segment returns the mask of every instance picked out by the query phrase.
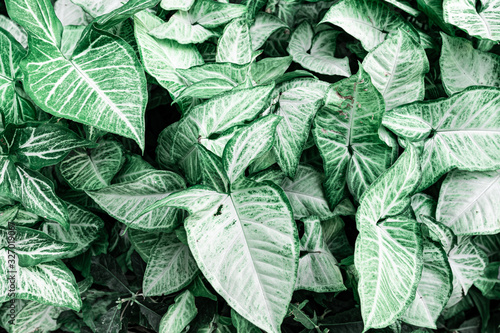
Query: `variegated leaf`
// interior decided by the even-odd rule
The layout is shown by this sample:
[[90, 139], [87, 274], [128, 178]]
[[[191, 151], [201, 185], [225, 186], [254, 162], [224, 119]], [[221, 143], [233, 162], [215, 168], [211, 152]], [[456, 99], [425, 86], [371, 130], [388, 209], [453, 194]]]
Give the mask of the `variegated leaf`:
[[249, 321], [266, 331], [277, 333], [287, 310], [294, 288], [297, 271], [299, 252], [297, 229], [286, 197], [280, 188], [271, 183], [262, 184], [240, 178], [240, 185], [244, 185], [228, 194], [218, 193], [205, 186], [196, 186], [170, 196], [157, 202], [149, 209], [164, 205], [179, 207], [189, 211], [190, 215], [184, 222], [188, 237], [189, 246], [202, 272], [217, 292], [227, 301], [229, 305]]
[[321, 31], [315, 35], [311, 26], [308, 22], [304, 22], [296, 28], [291, 37], [288, 48], [288, 52], [292, 56], [294, 61], [298, 63], [305, 68], [318, 73], [328, 75], [338, 75], [348, 77], [352, 74], [349, 67], [349, 61], [347, 57], [341, 58], [334, 58], [336, 44], [335, 41], [340, 32], [332, 30], [325, 30]]
[[332, 5], [320, 23], [330, 23], [338, 26], [354, 37], [360, 40], [363, 46], [367, 51], [371, 51], [378, 45], [383, 42], [388, 33], [395, 32], [400, 28], [406, 31], [416, 41], [420, 40], [418, 34], [411, 24], [406, 21], [387, 4], [378, 0], [342, 0]]
[[454, 34], [454, 30], [453, 26], [449, 24], [444, 21], [443, 0], [417, 0], [418, 8], [428, 16], [430, 20], [436, 24], [444, 31], [448, 34], [452, 35]]
[[465, 30], [469, 35], [483, 39], [487, 39], [495, 41], [500, 41], [500, 1], [496, 0], [482, 0], [478, 1], [466, 0], [443, 0], [443, 13], [445, 22], [452, 24], [463, 30]]
[[113, 141], [100, 141], [98, 146], [94, 149], [88, 150], [78, 149], [74, 150], [63, 160], [59, 166], [61, 172], [61, 176], [66, 180], [71, 187], [80, 190], [96, 190], [107, 187], [122, 165], [123, 151], [122, 147], [117, 143]]
[[185, 328], [196, 316], [198, 312], [195, 303], [195, 299], [190, 291], [186, 290], [175, 298], [175, 303], [170, 306], [166, 314], [162, 317], [159, 329], [159, 333], [179, 333], [183, 332]]
[[95, 18], [96, 17], [109, 13], [125, 4], [131, 0], [71, 0], [71, 2], [79, 6], [83, 9], [90, 15]]
[[452, 290], [452, 281], [453, 275], [445, 253], [442, 248], [431, 242], [426, 241], [423, 247], [423, 266], [422, 275], [416, 291], [416, 297], [404, 314], [401, 319], [410, 324], [421, 327], [436, 329], [436, 322], [440, 314], [447, 303]]
[[426, 194], [422, 193], [417, 193], [411, 197], [411, 207], [415, 214], [417, 221], [421, 222], [421, 215], [427, 215], [425, 216], [435, 217], [437, 202], [430, 196]]
[[235, 19], [225, 27], [224, 31], [218, 42], [217, 48], [216, 61], [219, 62], [227, 62], [241, 65], [250, 63], [252, 60], [252, 47], [250, 35], [250, 29], [246, 20], [244, 19]]
[[203, 146], [199, 145], [198, 149], [200, 162], [202, 173], [201, 177], [203, 185], [209, 186], [213, 188], [218, 192], [223, 193], [227, 193], [229, 190], [229, 181], [225, 172], [222, 162], [221, 158], [207, 149]]
[[430, 216], [424, 215], [420, 215], [421, 223], [425, 224], [428, 230], [428, 238], [435, 242], [440, 243], [447, 254], [453, 248], [457, 242], [457, 237], [450, 228], [435, 219]]
[[488, 172], [474, 172], [460, 171], [456, 170], [448, 174], [441, 187], [436, 214], [436, 219], [449, 227], [456, 235], [495, 234], [500, 232], [500, 207], [498, 195], [500, 192], [500, 170]]
[[136, 229], [129, 228], [127, 232], [130, 241], [134, 249], [141, 257], [147, 264], [151, 256], [151, 251], [158, 241], [162, 237], [163, 233], [155, 232], [147, 232]]
[[241, 177], [248, 166], [250, 164], [269, 150], [270, 150], [274, 142], [274, 137], [277, 125], [283, 118], [273, 115], [268, 115], [255, 121], [250, 125], [239, 130], [228, 142], [224, 150], [222, 157], [222, 163], [228, 179], [231, 184]]
[[19, 43], [24, 47], [22, 48], [27, 48], [28, 43], [27, 39], [28, 39], [26, 31], [20, 26], [16, 23], [7, 17], [3, 15], [0, 15], [0, 28], [1, 28], [10, 33], [16, 40]]
[[147, 173], [147, 172], [155, 170], [155, 168], [145, 161], [141, 156], [133, 154], [126, 154], [124, 163], [120, 170], [117, 174], [113, 179], [113, 183], [121, 183], [130, 181], [135, 180]]
[[500, 119], [498, 115], [500, 108], [500, 88], [477, 88], [471, 87], [447, 99], [414, 103], [409, 105], [397, 108], [384, 115], [383, 124], [400, 137], [410, 141], [423, 141], [423, 152], [421, 157], [422, 169], [426, 171], [419, 187], [420, 191], [435, 183], [440, 176], [454, 168], [472, 171], [482, 171], [500, 169], [500, 156], [498, 152], [500, 148]]
[[32, 213], [25, 210], [19, 205], [15, 206], [9, 206], [0, 208], [0, 226], [7, 227], [10, 221], [16, 225], [29, 227], [34, 225], [42, 219], [37, 215]]
[[383, 0], [386, 2], [391, 4], [396, 7], [413, 16], [417, 17], [420, 13], [417, 9], [413, 8], [409, 2], [410, 1], [404, 0]]
[[361, 67], [357, 74], [333, 84], [327, 93], [325, 105], [317, 114], [313, 124], [313, 131], [314, 139], [322, 158], [326, 176], [324, 187], [330, 206], [334, 207], [343, 197], [346, 183], [354, 198], [358, 200], [371, 183], [385, 170], [389, 167], [392, 161], [392, 149], [379, 138], [378, 132], [385, 107], [382, 96], [371, 83], [369, 75]]
[[256, 15], [255, 20], [250, 27], [250, 34], [251, 38], [252, 50], [255, 51], [259, 49], [263, 46], [265, 42], [273, 33], [277, 31], [288, 27], [284, 22], [277, 17], [264, 12], [258, 12]]
[[62, 324], [57, 322], [57, 319], [62, 312], [66, 311], [66, 308], [50, 306], [33, 301], [28, 301], [16, 299], [14, 304], [16, 311], [16, 317], [11, 321], [10, 312], [10, 308], [11, 302], [5, 302], [1, 310], [5, 310], [2, 314], [0, 320], [4, 328], [6, 328], [9, 333], [23, 333], [33, 331], [33, 330], [41, 332], [51, 332], [57, 330]]
[[160, 5], [162, 8], [168, 11], [173, 10], [181, 10], [186, 11], [190, 9], [195, 1], [196, 0], [161, 0]]
[[329, 250], [324, 237], [320, 219], [313, 218], [304, 222], [304, 234], [301, 239], [300, 244], [301, 251], [307, 253], [299, 259], [299, 265], [297, 279], [295, 287], [296, 290], [308, 290], [320, 293], [331, 292], [338, 292], [346, 289], [343, 283], [342, 274], [338, 266], [338, 262]]
[[178, 95], [174, 102], [182, 101], [186, 99], [192, 98], [201, 99], [209, 99], [215, 96], [233, 89], [236, 86], [233, 83], [226, 80], [216, 79], [209, 79], [205, 80], [199, 81], [183, 89]]
[[194, 278], [199, 270], [188, 246], [180, 241], [174, 233], [167, 234], [163, 233], [156, 244], [151, 250], [151, 253], [146, 270], [144, 274], [143, 287], [143, 291], [144, 295], [151, 296], [169, 295], [180, 290], [189, 284]]
[[[208, 0], [196, 0], [194, 4], [189, 11], [192, 22], [197, 23], [207, 28], [213, 28], [224, 24], [236, 18], [243, 16], [246, 12], [246, 7], [242, 5], [233, 3]], [[187, 0], [188, 4], [189, 0]]]
[[92, 28], [85, 31], [70, 60], [66, 59], [61, 50], [62, 25], [55, 15], [53, 8], [49, 0], [38, 1], [32, 0], [15, 1], [9, 0], [7, 4], [9, 15], [26, 29], [31, 36], [28, 56], [21, 62], [21, 68], [24, 74], [24, 87], [29, 96], [48, 113], [73, 120], [133, 139], [144, 150], [144, 115], [147, 97], [145, 76], [132, 48], [120, 38]]
[[166, 197], [173, 192], [181, 190], [185, 188], [185, 181], [178, 175], [169, 171], [155, 171], [150, 172], [135, 180], [123, 183], [115, 184], [99, 190], [86, 192], [96, 203], [110, 215], [130, 227], [145, 231], [161, 231], [168, 232], [173, 230], [178, 225], [177, 213], [176, 209], [168, 207], [163, 207], [142, 215], [141, 212], [147, 207], [158, 200]]
[[363, 61], [363, 67], [370, 76], [374, 85], [384, 98], [387, 111], [401, 105], [423, 100], [425, 93], [424, 79], [425, 75], [429, 70], [429, 63], [424, 49], [407, 33], [403, 29], [399, 29], [396, 33], [390, 36], [367, 55]]
[[86, 26], [92, 21], [92, 17], [84, 11], [82, 7], [76, 4], [78, 0], [73, 1], [69, 0], [57, 0], [54, 4], [54, 10], [57, 17], [61, 22], [62, 26]]
[[457, 37], [451, 37], [441, 32], [443, 45], [439, 62], [442, 76], [443, 87], [449, 96], [459, 92], [470, 86], [489, 86], [500, 87], [500, 56], [495, 54], [474, 49], [471, 42], [465, 39]]
[[156, 6], [160, 0], [127, 0], [127, 2], [110, 12], [100, 16], [96, 18], [95, 22], [99, 29], [105, 30], [113, 27], [133, 16], [135, 14], [144, 10], [146, 10]]

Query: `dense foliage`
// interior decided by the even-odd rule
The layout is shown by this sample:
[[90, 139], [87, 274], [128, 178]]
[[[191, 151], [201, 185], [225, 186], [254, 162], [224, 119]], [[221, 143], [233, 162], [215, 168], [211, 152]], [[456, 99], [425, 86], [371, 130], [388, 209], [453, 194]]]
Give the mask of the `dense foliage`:
[[0, 2], [0, 303], [0, 326], [9, 332], [151, 332], [170, 333], [193, 332], [244, 333], [271, 332], [499, 332], [500, 320], [500, 0], [343, 0], [335, 1], [295, 0], [6, 0]]

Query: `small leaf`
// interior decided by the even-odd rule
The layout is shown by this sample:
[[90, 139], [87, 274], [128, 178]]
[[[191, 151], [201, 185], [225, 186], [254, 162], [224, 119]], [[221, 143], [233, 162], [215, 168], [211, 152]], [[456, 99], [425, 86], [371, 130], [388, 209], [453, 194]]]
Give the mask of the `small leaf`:
[[226, 26], [223, 33], [218, 42], [217, 48], [216, 61], [219, 62], [228, 62], [243, 65], [251, 62], [252, 58], [252, 46], [250, 36], [250, 29], [245, 19], [236, 19]]
[[428, 229], [428, 233], [429, 233], [428, 237], [433, 241], [438, 243], [442, 246], [446, 253], [449, 253], [452, 248], [454, 247], [457, 242], [457, 238], [453, 231], [445, 225], [439, 222], [435, 219], [429, 216], [421, 215], [420, 218], [422, 223], [424, 223]]
[[259, 49], [263, 46], [265, 42], [272, 34], [281, 29], [288, 27], [284, 22], [277, 17], [264, 12], [258, 12], [253, 23], [250, 27], [250, 34], [251, 38], [252, 50], [255, 51]]
[[175, 303], [169, 307], [168, 311], [162, 318], [160, 324], [159, 333], [181, 333], [184, 329], [196, 316], [198, 312], [195, 304], [195, 300], [191, 292], [187, 290], [175, 298]]

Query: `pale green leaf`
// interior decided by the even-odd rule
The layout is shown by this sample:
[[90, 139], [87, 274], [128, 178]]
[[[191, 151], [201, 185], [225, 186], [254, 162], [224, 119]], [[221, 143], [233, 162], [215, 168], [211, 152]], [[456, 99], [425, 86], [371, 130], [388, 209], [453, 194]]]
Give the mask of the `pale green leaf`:
[[146, 11], [138, 12], [134, 17], [134, 30], [144, 69], [175, 97], [185, 87], [185, 83], [177, 74], [175, 70], [177, 68], [184, 69], [203, 64], [204, 62], [200, 54], [194, 45], [183, 45], [173, 40], [159, 40], [149, 35], [149, 31], [153, 30], [163, 23], [161, 19]]
[[360, 40], [363, 46], [367, 51], [371, 51], [378, 45], [383, 42], [388, 33], [395, 32], [400, 28], [407, 32], [414, 40], [419, 40], [418, 34], [411, 24], [409, 23], [393, 10], [390, 5], [378, 0], [343, 0], [332, 5], [320, 23], [330, 23], [338, 26], [354, 37]]
[[277, 17], [264, 12], [258, 12], [256, 15], [255, 20], [250, 27], [250, 32], [252, 48], [253, 51], [260, 49], [264, 44], [267, 39], [275, 32], [281, 29], [288, 27], [284, 22]]
[[192, 22], [197, 23], [207, 28], [213, 28], [219, 26], [239, 17], [243, 16], [246, 12], [246, 7], [238, 4], [224, 3], [219, 1], [207, 0], [197, 0], [189, 11]]
[[72, 243], [76, 243], [77, 247], [72, 251], [66, 253], [66, 257], [70, 258], [82, 253], [90, 247], [91, 243], [98, 239], [103, 231], [104, 223], [98, 216], [73, 204], [67, 203], [68, 209], [69, 222], [70, 222], [68, 230], [63, 229], [59, 224], [49, 221], [45, 221], [42, 225], [40, 229], [51, 237], [61, 242]]
[[468, 87], [473, 86], [489, 86], [500, 87], [500, 56], [495, 54], [474, 49], [471, 42], [465, 39], [457, 37], [451, 37], [441, 32], [443, 43], [441, 51], [441, 56], [439, 61], [442, 77], [443, 86], [448, 95], [452, 95], [463, 90]]
[[272, 83], [274, 81], [278, 84], [278, 80], [286, 78], [285, 72], [289, 67], [292, 61], [292, 57], [288, 56], [287, 57], [265, 58], [257, 62], [251, 63], [251, 74], [253, 82], [258, 85], [263, 85]]
[[[15, 274], [15, 298], [37, 301], [42, 304], [67, 307], [76, 311], [80, 310], [82, 304], [76, 282], [74, 277], [70, 270], [59, 260], [30, 267], [22, 267], [17, 264], [17, 259], [15, 264], [9, 261], [8, 251], [4, 249], [0, 249], [0, 273], [4, 276], [11, 274]], [[12, 298], [13, 293], [9, 292], [9, 282], [4, 278], [0, 284], [0, 301], [5, 302]], [[13, 270], [15, 273], [9, 272]]]
[[348, 58], [334, 58], [336, 43], [336, 39], [340, 32], [332, 30], [324, 30], [315, 35], [311, 26], [308, 22], [304, 22], [295, 29], [292, 35], [289, 43], [288, 50], [294, 61], [298, 63], [303, 67], [307, 69], [321, 74], [330, 75], [337, 75], [349, 77], [351, 75]]
[[143, 293], [147, 296], [158, 296], [171, 294], [180, 290], [189, 284], [194, 278], [199, 270], [188, 246], [180, 241], [174, 233], [168, 234], [164, 233], [152, 249], [146, 270], [144, 274], [143, 286]]
[[74, 3], [79, 1], [77, 0], [73, 1], [69, 0], [57, 0], [54, 4], [54, 10], [57, 17], [61, 22], [62, 26], [86, 26], [92, 21], [92, 17], [85, 12], [82, 7]]
[[25, 226], [29, 227], [34, 225], [42, 219], [37, 215], [27, 211], [19, 207], [19, 206], [12, 206], [2, 207], [0, 210], [0, 226], [8, 227], [8, 222], [12, 222], [16, 225]]
[[262, 331], [235, 311], [231, 308], [231, 321], [233, 325], [236, 329], [237, 333], [261, 333]]
[[67, 308], [50, 306], [33, 301], [28, 301], [16, 299], [14, 305], [16, 310], [16, 314], [11, 325], [10, 308], [11, 302], [4, 303], [2, 310], [5, 310], [2, 315], [1, 320], [3, 327], [5, 327], [9, 333], [44, 332], [51, 332], [56, 330], [62, 325], [56, 321], [59, 316]]
[[454, 25], [461, 29], [466, 31], [469, 35], [483, 39], [487, 39], [495, 41], [500, 41], [500, 1], [496, 0], [482, 0], [478, 1], [466, 0], [443, 0], [443, 9], [444, 21]]
[[117, 143], [113, 141], [100, 141], [98, 146], [94, 149], [89, 150], [77, 149], [72, 151], [61, 163], [59, 167], [62, 176], [72, 188], [82, 190], [96, 190], [107, 187], [122, 165], [122, 147]]
[[173, 230], [178, 225], [177, 212], [176, 208], [164, 207], [155, 210], [143, 215], [141, 213], [145, 208], [160, 199], [166, 197], [173, 192], [181, 190], [185, 188], [185, 183], [183, 179], [175, 173], [168, 171], [155, 171], [149, 172], [136, 180], [112, 185], [96, 191], [85, 191], [89, 196], [103, 209], [110, 215], [130, 227], [145, 231], [163, 231], [168, 232]]
[[187, 87], [180, 92], [174, 102], [181, 101], [184, 99], [188, 98], [209, 99], [215, 96], [225, 92], [233, 89], [235, 86], [232, 82], [222, 79], [215, 78], [213, 79], [208, 79], [197, 82]]
[[40, 169], [43, 167], [56, 164], [65, 158], [71, 150], [81, 147], [92, 147], [96, 145], [88, 140], [83, 139], [70, 130], [62, 126], [55, 124], [43, 124], [38, 126], [29, 126], [16, 129], [14, 133], [10, 149], [10, 153], [15, 155], [16, 161], [22, 163], [32, 169]]
[[[44, 262], [48, 262], [66, 257], [67, 253], [72, 251], [77, 247], [77, 243], [67, 243], [58, 241], [43, 232], [25, 227], [17, 226], [13, 228], [9, 225], [9, 229], [0, 229], [0, 242], [2, 247], [8, 249], [12, 252], [16, 253], [19, 265], [24, 267], [27, 266], [33, 266]], [[14, 244], [13, 248], [8, 247], [10, 243]], [[12, 230], [15, 234], [14, 236], [10, 235]]]
[[443, 4], [443, 0], [417, 0], [418, 8], [428, 16], [430, 20], [436, 24], [444, 31], [449, 34], [453, 35], [454, 31], [453, 27], [444, 21]]
[[465, 235], [494, 234], [500, 232], [500, 206], [498, 202], [498, 195], [500, 192], [500, 171], [482, 172], [474, 172], [460, 171], [456, 170], [448, 174], [441, 187], [436, 214], [436, 219], [451, 228], [456, 235]]
[[[85, 26], [65, 26], [63, 32], [61, 43], [61, 52], [65, 58], [70, 58], [74, 52], [75, 48], [76, 48], [81, 37], [86, 28]], [[83, 125], [86, 126], [88, 125]]]
[[195, 1], [196, 0], [161, 0], [160, 6], [164, 9], [169, 11], [170, 10], [181, 10], [186, 11], [190, 9]]
[[26, 48], [28, 44], [26, 31], [20, 26], [18, 24], [11, 20], [7, 17], [3, 15], [0, 15], [0, 27], [10, 33], [17, 41], [19, 43], [25, 48]]
[[159, 201], [153, 206], [168, 205], [189, 210], [191, 214], [184, 222], [188, 237], [189, 246], [203, 274], [219, 294], [227, 301], [229, 305], [249, 321], [266, 331], [277, 333], [284, 317], [293, 292], [296, 278], [299, 253], [297, 229], [286, 197], [280, 188], [271, 183], [263, 184], [241, 179], [247, 185], [227, 194], [218, 193], [206, 187], [195, 186]]
[[338, 292], [346, 289], [343, 282], [342, 274], [338, 266], [338, 262], [329, 250], [324, 237], [321, 222], [316, 217], [304, 222], [304, 234], [301, 239], [300, 243], [301, 251], [307, 253], [299, 259], [299, 263], [298, 274], [295, 289], [298, 290], [304, 289], [320, 293], [331, 292]]
[[130, 181], [135, 180], [150, 171], [155, 170], [149, 163], [144, 160], [141, 156], [133, 154], [125, 154], [125, 161], [122, 167], [118, 173], [113, 179], [113, 183], [121, 183]]
[[275, 93], [279, 95], [276, 105], [277, 106], [273, 113], [284, 118], [276, 128], [275, 144], [273, 148], [273, 152], [276, 158], [276, 161], [283, 171], [290, 177], [294, 177], [303, 150], [304, 150], [313, 120], [318, 110], [324, 103], [324, 98], [329, 85], [321, 81], [308, 79], [298, 79], [281, 84], [276, 88]]
[[177, 69], [177, 73], [184, 79], [193, 84], [202, 81], [216, 79], [229, 82], [234, 86], [236, 86], [245, 81], [248, 70], [248, 66], [237, 65], [230, 63], [208, 63], [200, 66], [195, 66], [188, 69]]
[[399, 28], [396, 33], [388, 36], [388, 38], [367, 55], [363, 61], [363, 66], [367, 73], [370, 74], [373, 84], [384, 98], [387, 111], [401, 105], [423, 100], [425, 93], [424, 79], [425, 75], [429, 70], [429, 63], [424, 49], [408, 34]]
[[141, 257], [147, 264], [151, 255], [151, 251], [161, 237], [163, 233], [159, 233], [147, 232], [136, 229], [129, 228], [127, 232], [130, 241], [134, 249]]
[[415, 214], [417, 221], [421, 222], [421, 215], [426, 215], [431, 217], [435, 217], [437, 202], [430, 196], [426, 194], [422, 193], [417, 193], [411, 197], [411, 206]]
[[240, 176], [244, 175], [244, 172], [248, 166], [250, 164], [269, 150], [270, 150], [274, 142], [274, 137], [277, 125], [282, 119], [282, 117], [271, 115], [260, 118], [247, 127], [240, 129], [228, 142], [224, 150], [222, 157], [222, 163], [227, 176], [230, 183], [234, 183]]
[[400, 9], [409, 14], [415, 17], [417, 17], [420, 13], [419, 11], [413, 8], [409, 2], [410, 1], [404, 0], [383, 0], [385, 1]]
[[252, 47], [250, 35], [250, 30], [247, 21], [243, 19], [234, 20], [226, 26], [223, 33], [218, 42], [217, 48], [216, 61], [219, 62], [228, 62], [243, 65], [251, 62], [252, 58]]
[[191, 18], [188, 12], [179, 11], [170, 17], [169, 21], [158, 26], [149, 32], [151, 35], [159, 39], [172, 39], [182, 44], [201, 43], [212, 37], [218, 37], [217, 33], [204, 27], [199, 24], [191, 24]]
[[457, 242], [457, 237], [450, 228], [430, 216], [422, 215], [420, 217], [421, 223], [425, 224], [428, 230], [428, 237], [433, 241], [438, 243], [442, 246], [446, 253], [449, 253], [452, 248], [454, 247]]
[[424, 242], [423, 251], [423, 268], [421, 278], [416, 291], [416, 297], [404, 314], [401, 319], [406, 322], [415, 326], [426, 327], [436, 329], [436, 322], [448, 300], [452, 290], [452, 281], [453, 275], [445, 252], [438, 246], [431, 242]]
[[500, 145], [500, 118], [497, 113], [500, 108], [500, 88], [475, 88], [471, 87], [447, 99], [442, 99], [434, 101], [418, 102], [392, 110], [384, 115], [383, 124], [400, 137], [410, 141], [423, 141], [423, 152], [421, 157], [422, 169], [426, 171], [419, 187], [419, 192], [434, 183], [445, 173], [454, 168], [472, 171], [482, 171], [500, 169], [500, 157], [498, 153]]
[[202, 173], [202, 183], [215, 189], [217, 192], [224, 193], [228, 192], [229, 188], [229, 181], [225, 172], [222, 162], [221, 158], [210, 151], [203, 146], [201, 144], [198, 149]]
[[[126, 3], [121, 2], [122, 5], [110, 12], [103, 15], [98, 16], [95, 21], [98, 28], [104, 30], [109, 29], [115, 26], [124, 21], [135, 14], [141, 11], [154, 7], [158, 4], [160, 0], [126, 0]], [[111, 2], [109, 0], [105, 3]]]
[[167, 313], [163, 316], [161, 320], [159, 329], [159, 333], [179, 333], [183, 332], [185, 327], [195, 318], [198, 312], [195, 303], [195, 297], [187, 290], [175, 298], [175, 303], [169, 307]]
[[389, 167], [392, 161], [392, 149], [379, 138], [378, 132], [385, 107], [382, 96], [371, 83], [369, 75], [361, 68], [357, 74], [333, 84], [327, 93], [325, 105], [317, 114], [313, 124], [313, 131], [314, 139], [322, 158], [326, 176], [324, 187], [330, 206], [334, 207], [344, 196], [345, 183], [357, 201], [371, 183], [385, 170]]

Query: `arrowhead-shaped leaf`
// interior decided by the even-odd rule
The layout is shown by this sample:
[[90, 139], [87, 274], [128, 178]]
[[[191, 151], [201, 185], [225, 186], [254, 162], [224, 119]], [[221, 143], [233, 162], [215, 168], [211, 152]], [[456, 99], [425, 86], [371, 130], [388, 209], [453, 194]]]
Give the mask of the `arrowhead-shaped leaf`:
[[163, 316], [161, 320], [159, 329], [159, 333], [179, 333], [183, 332], [185, 327], [195, 318], [198, 312], [195, 303], [195, 297], [187, 290], [175, 298], [175, 303], [169, 307], [167, 313]]
[[367, 55], [363, 61], [363, 67], [370, 76], [374, 85], [384, 98], [386, 106], [386, 110], [390, 110], [398, 106], [416, 101], [423, 100], [425, 93], [424, 79], [425, 75], [429, 70], [429, 63], [424, 49], [407, 33], [403, 29], [399, 29], [396, 33], [388, 36], [388, 38]]
[[276, 16], [263, 12], [258, 12], [253, 23], [250, 27], [251, 42], [253, 51], [260, 49], [264, 44], [267, 39], [275, 32], [281, 29], [289, 27], [285, 23]]
[[444, 174], [454, 168], [475, 171], [494, 170], [500, 168], [500, 157], [498, 153], [500, 138], [500, 118], [498, 114], [500, 107], [500, 88], [475, 88], [471, 87], [447, 99], [442, 99], [434, 101], [419, 102], [394, 109], [384, 115], [383, 124], [399, 136], [410, 141], [419, 141], [424, 140], [423, 152], [421, 157], [422, 169], [426, 171], [419, 187], [419, 191], [428, 187]]
[[248, 23], [245, 19], [235, 19], [225, 27], [224, 31], [218, 42], [217, 48], [216, 61], [219, 62], [228, 62], [241, 65], [249, 63], [252, 61], [252, 47], [250, 35], [250, 30]]

